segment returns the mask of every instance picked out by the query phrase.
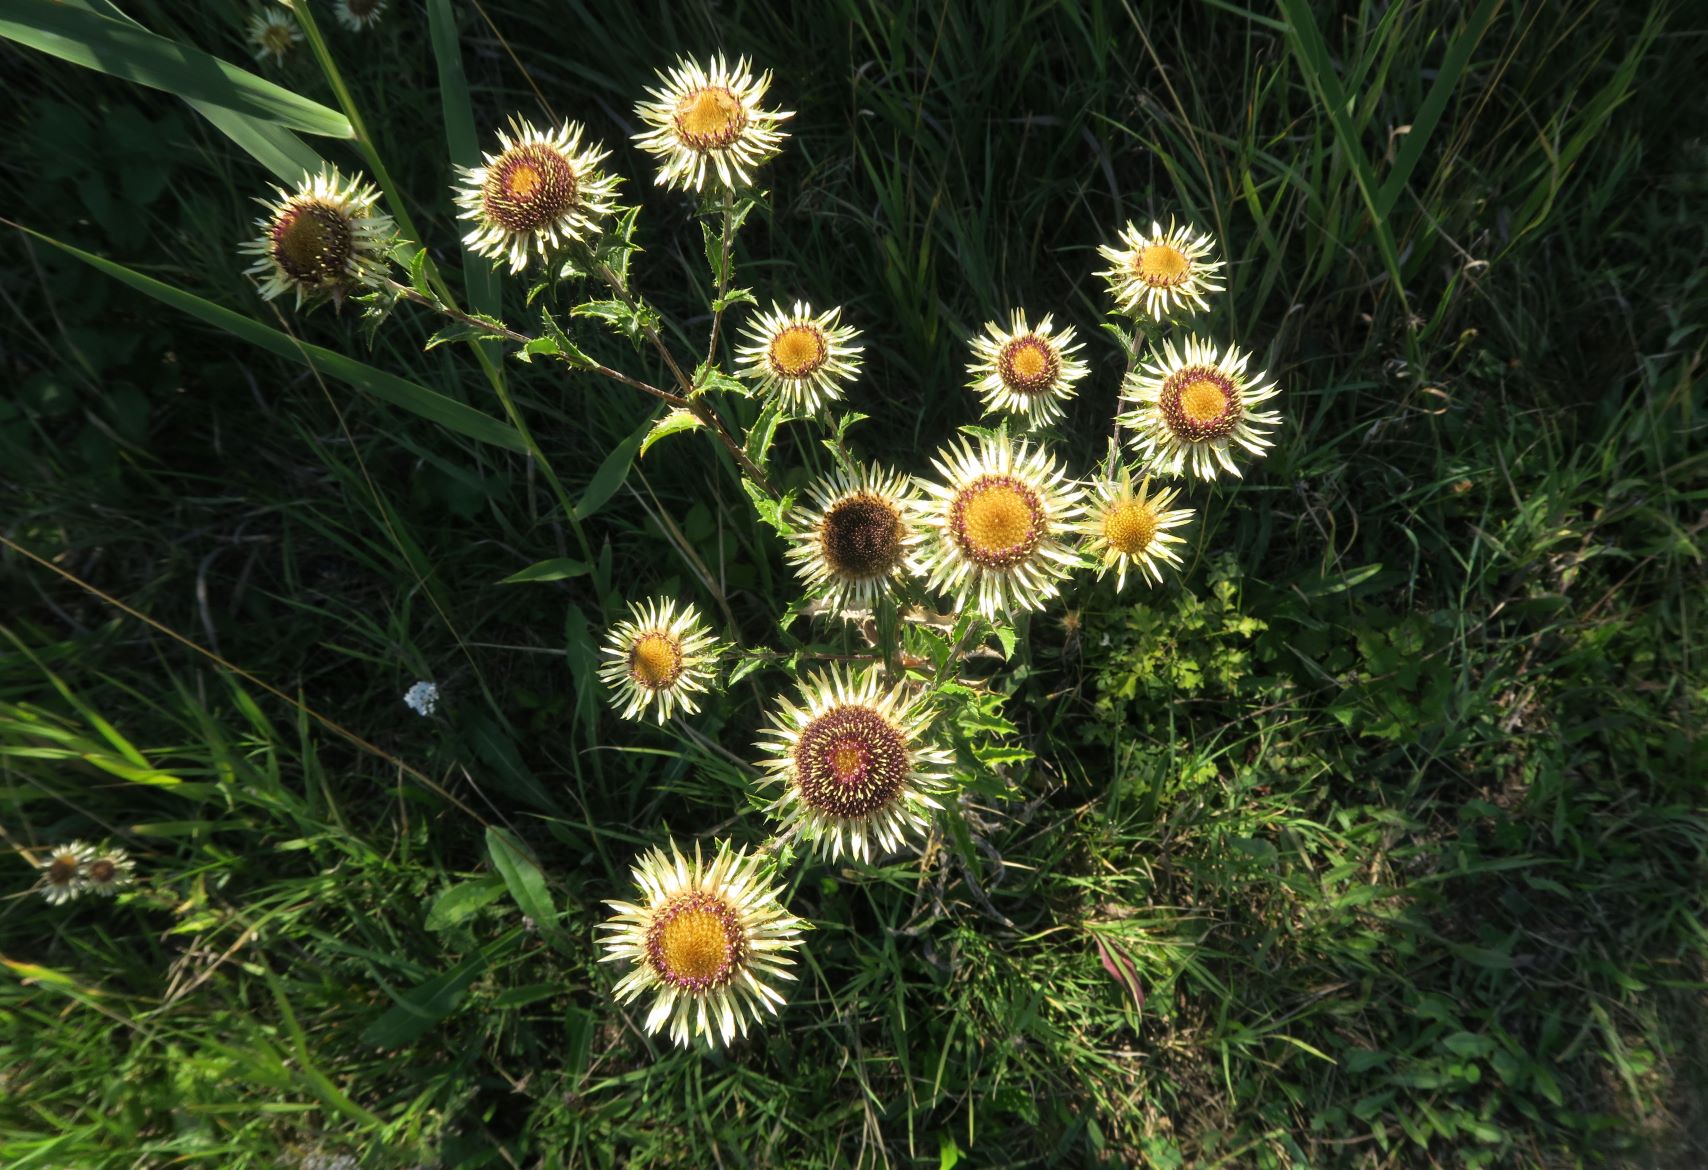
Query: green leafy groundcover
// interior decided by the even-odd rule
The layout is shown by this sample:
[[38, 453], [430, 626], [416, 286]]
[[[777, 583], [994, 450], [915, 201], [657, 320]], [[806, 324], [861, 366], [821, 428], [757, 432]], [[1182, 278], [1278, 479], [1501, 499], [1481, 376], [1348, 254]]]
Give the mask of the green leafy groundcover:
[[[430, 329], [399, 314], [370, 338], [351, 313], [273, 316], [239, 273], [269, 172], [243, 140], [284, 106], [205, 125], [170, 94], [10, 45], [3, 62], [35, 79], [7, 110], [6, 215], [107, 264], [107, 271], [20, 232], [0, 244], [7, 344], [0, 345], [3, 536], [299, 701], [289, 703], [9, 549], [0, 648], [0, 831], [15, 854], [0, 912], [0, 1163], [8, 1167], [1057, 1166], [1235, 1167], [1700, 1166], [1705, 1156], [1702, 576], [1704, 239], [1703, 46], [1681, 8], [1493, 5], [949, 5], [544, 6], [493, 1], [388, 10], [359, 34], [317, 8], [324, 45], [445, 278], [479, 312], [509, 308], [457, 254], [447, 167], [516, 110], [596, 123], [647, 209], [637, 267], [667, 320], [693, 320], [711, 295], [700, 232], [624, 142], [631, 102], [678, 53], [751, 53], [795, 118], [743, 247], [785, 296], [848, 306], [869, 330], [858, 442], [913, 472], [970, 413], [965, 339], [1017, 305], [1047, 304], [1100, 346], [1096, 246], [1121, 219], [1192, 218], [1225, 242], [1230, 286], [1211, 320], [1230, 335], [1266, 339], [1287, 409], [1276, 451], [1197, 518], [1185, 571], [1154, 589], [1083, 583], [1031, 621], [995, 691], [964, 714], [970, 789], [924, 854], [876, 866], [797, 866], [788, 905], [816, 924], [781, 1019], [718, 1056], [658, 1045], [613, 1004], [593, 932], [652, 843], [745, 831], [754, 737], [787, 674], [762, 665], [689, 723], [642, 735], [614, 718], [594, 678], [597, 640], [639, 593], [691, 597], [763, 642], [797, 584], [717, 447], [687, 432], [642, 449], [657, 407], [619, 387], [512, 360], [497, 383], [468, 346], [422, 348]], [[298, 113], [345, 109], [310, 54], [254, 62], [241, 10], [126, 4], [139, 27], [279, 86]], [[116, 898], [48, 905], [25, 856], [77, 838], [125, 847], [141, 880]], [[1115, 382], [1089, 380], [1062, 426], [1079, 466], [1098, 457]], [[235, 345], [209, 313], [162, 314], [151, 280], [288, 342]], [[633, 347], [573, 323], [589, 360], [632, 366]], [[830, 455], [779, 428], [766, 434], [790, 465], [822, 469]], [[97, 5], [9, 7], [0, 22], [67, 20]], [[311, 141], [348, 170], [367, 158], [334, 130]], [[424, 719], [401, 696], [430, 678], [441, 703]], [[361, 367], [406, 386], [390, 397], [346, 373]], [[524, 417], [545, 464], [510, 441]]]

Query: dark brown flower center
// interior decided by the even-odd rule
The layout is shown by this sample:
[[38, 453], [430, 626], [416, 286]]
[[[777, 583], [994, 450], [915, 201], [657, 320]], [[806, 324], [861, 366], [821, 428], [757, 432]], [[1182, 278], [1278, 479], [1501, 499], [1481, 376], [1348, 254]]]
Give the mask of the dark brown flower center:
[[991, 474], [978, 477], [954, 495], [949, 509], [950, 533], [960, 551], [974, 562], [988, 568], [1006, 568], [1025, 560], [1034, 552], [1047, 527], [1047, 520], [1040, 498], [1028, 485], [1011, 476]]
[[748, 115], [740, 100], [727, 87], [711, 86], [696, 90], [686, 95], [677, 103], [674, 113], [674, 123], [679, 139], [690, 148], [702, 152], [726, 146], [737, 139], [748, 125]]
[[865, 579], [886, 575], [898, 564], [902, 550], [902, 520], [896, 508], [883, 498], [868, 492], [861, 492], [836, 501], [825, 513], [819, 528], [820, 547], [825, 562], [832, 572], [843, 577]]
[[55, 886], [64, 886], [70, 884], [78, 874], [80, 861], [75, 857], [68, 854], [55, 857], [47, 868], [45, 877], [48, 884]]
[[97, 884], [106, 884], [112, 881], [117, 873], [117, 866], [113, 861], [107, 858], [99, 858], [90, 863], [88, 870], [88, 874], [91, 880]]
[[377, 11], [383, 0], [346, 0], [347, 10], [351, 16], [357, 19], [363, 19]]
[[1005, 385], [1020, 393], [1035, 394], [1048, 390], [1054, 384], [1060, 369], [1060, 359], [1053, 346], [1035, 334], [1028, 334], [1012, 339], [1004, 345], [997, 358], [998, 371]]
[[698, 890], [678, 895], [653, 917], [645, 942], [648, 963], [659, 977], [673, 986], [688, 991], [701, 991], [728, 983], [747, 958], [746, 936], [735, 910], [722, 898]]
[[1215, 367], [1193, 366], [1176, 371], [1165, 380], [1159, 398], [1159, 406], [1170, 431], [1179, 438], [1192, 442], [1202, 442], [1226, 437], [1233, 432], [1242, 414], [1242, 406], [1237, 387], [1232, 380]]
[[335, 208], [315, 203], [293, 203], [278, 216], [271, 229], [273, 259], [285, 273], [295, 280], [309, 284], [331, 284], [346, 280], [355, 249], [354, 235], [349, 214]]
[[902, 790], [911, 768], [910, 754], [903, 734], [877, 711], [865, 706], [845, 705], [832, 708], [811, 721], [800, 733], [794, 752], [795, 775], [802, 801], [808, 808], [827, 816], [846, 819], [864, 817], [887, 807]]
[[579, 190], [577, 177], [568, 160], [557, 150], [543, 143], [532, 143], [509, 148], [490, 166], [482, 194], [484, 212], [488, 218], [509, 231], [530, 232], [550, 224], [575, 206]]

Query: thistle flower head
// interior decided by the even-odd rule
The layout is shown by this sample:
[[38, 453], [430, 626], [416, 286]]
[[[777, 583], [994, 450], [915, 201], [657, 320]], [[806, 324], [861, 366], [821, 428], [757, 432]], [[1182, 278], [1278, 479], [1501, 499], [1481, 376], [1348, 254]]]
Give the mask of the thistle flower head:
[[631, 603], [629, 619], [616, 625], [608, 635], [602, 652], [607, 662], [599, 670], [600, 677], [614, 690], [614, 701], [621, 705], [621, 718], [644, 719], [649, 712], [662, 725], [677, 707], [690, 714], [698, 710], [693, 694], [704, 692], [712, 677], [721, 648], [705, 626], [695, 606], [670, 599], [659, 598], [642, 605]]
[[924, 536], [917, 521], [918, 494], [907, 477], [868, 464], [851, 472], [840, 470], [808, 487], [809, 503], [787, 554], [811, 595], [823, 598], [831, 612], [849, 618], [872, 610], [880, 596], [896, 587], [916, 570], [913, 557]]
[[785, 1000], [774, 984], [793, 979], [791, 956], [804, 925], [781, 905], [781, 888], [763, 876], [760, 858], [719, 843], [713, 862], [706, 864], [697, 844], [691, 863], [672, 841], [669, 854], [658, 848], [644, 854], [632, 872], [639, 896], [636, 902], [607, 901], [616, 914], [598, 928], [606, 933], [601, 961], [625, 963], [630, 967], [614, 988], [617, 1001], [623, 1004], [647, 992], [653, 996], [644, 1027], [652, 1034], [668, 1025], [671, 1040], [684, 1047], [697, 1038], [710, 1048], [729, 1043], [768, 1013], [774, 1015]]
[[944, 481], [917, 480], [929, 497], [922, 512], [930, 536], [919, 561], [931, 588], [954, 595], [957, 605], [974, 607], [985, 617], [1038, 608], [1059, 591], [1059, 584], [1080, 562], [1068, 540], [1074, 522], [1083, 511], [1081, 488], [1067, 478], [1060, 463], [1046, 449], [999, 433], [942, 449], [933, 461]]
[[265, 62], [269, 57], [282, 62], [287, 55], [304, 37], [292, 16], [280, 8], [270, 5], [252, 14], [247, 27], [247, 34], [253, 53], [258, 61]]
[[334, 9], [334, 15], [341, 24], [352, 31], [359, 31], [378, 22], [386, 7], [387, 0], [337, 0]]
[[544, 259], [568, 243], [590, 239], [598, 233], [601, 223], [615, 208], [614, 198], [619, 179], [599, 166], [610, 153], [593, 146], [581, 148], [582, 126], [571, 121], [544, 132], [522, 118], [512, 118], [509, 132], [499, 131], [500, 152], [484, 154], [484, 166], [457, 169], [461, 184], [454, 192], [460, 219], [472, 225], [462, 241], [475, 253], [496, 260], [507, 260], [511, 273], [522, 271], [531, 252]]
[[87, 866], [96, 853], [87, 843], [75, 841], [52, 849], [40, 863], [40, 889], [47, 902], [56, 905], [75, 899], [88, 888]]
[[753, 382], [762, 393], [774, 393], [789, 412], [806, 415], [816, 414], [841, 397], [844, 385], [855, 378], [861, 366], [858, 332], [853, 327], [838, 325], [840, 307], [815, 315], [809, 305], [797, 300], [790, 311], [775, 302], [769, 311], [748, 322], [744, 330], [746, 344], [737, 346], [737, 375]]
[[1154, 220], [1147, 235], [1128, 222], [1120, 234], [1124, 248], [1099, 246], [1099, 253], [1113, 265], [1102, 274], [1120, 311], [1163, 321], [1189, 304], [1201, 310], [1207, 308], [1203, 294], [1224, 289], [1216, 275], [1223, 262], [1209, 259], [1214, 248], [1208, 235], [1194, 234], [1188, 226], [1171, 223], [1167, 232]]
[[1162, 352], [1130, 373], [1123, 388], [1123, 400], [1133, 408], [1120, 416], [1123, 424], [1132, 428], [1131, 440], [1144, 460], [1162, 475], [1177, 476], [1184, 474], [1207, 480], [1217, 478], [1219, 468], [1237, 477], [1241, 474], [1232, 457], [1238, 447], [1260, 457], [1271, 444], [1267, 431], [1281, 423], [1279, 412], [1253, 411], [1252, 406], [1275, 396], [1279, 390], [1261, 374], [1247, 375], [1249, 355], [1232, 346], [1222, 353], [1211, 341], [1189, 336], [1179, 350], [1167, 342]]
[[722, 186], [731, 189], [751, 185], [753, 168], [778, 152], [784, 134], [775, 127], [793, 112], [763, 109], [760, 104], [772, 80], [769, 70], [755, 79], [747, 58], [740, 58], [732, 68], [721, 54], [704, 66], [684, 56], [668, 73], [659, 73], [660, 86], [648, 90], [648, 98], [635, 107], [638, 118], [650, 129], [634, 138], [639, 147], [659, 157], [658, 184], [700, 191], [709, 166]]
[[1169, 509], [1179, 491], [1161, 487], [1152, 492], [1148, 475], [1135, 490], [1125, 464], [1120, 466], [1115, 476], [1094, 482], [1088, 515], [1077, 528], [1085, 537], [1084, 551], [1099, 562], [1099, 578], [1113, 568], [1118, 571], [1117, 590], [1123, 589], [1128, 566], [1136, 566], [1140, 574], [1159, 584], [1161, 580], [1161, 563], [1180, 566], [1180, 556], [1172, 546], [1185, 543], [1167, 530], [1188, 522], [1193, 514], [1191, 509]]
[[110, 896], [117, 891], [134, 883], [134, 865], [125, 850], [118, 848], [106, 848], [92, 855], [84, 867], [84, 879], [88, 890], [93, 893]]
[[779, 819], [786, 834], [799, 836], [832, 861], [845, 853], [863, 861], [922, 837], [949, 786], [952, 756], [925, 736], [932, 719], [930, 709], [905, 683], [885, 688], [877, 666], [855, 675], [833, 667], [827, 674], [810, 674], [801, 684], [801, 706], [781, 698], [759, 745], [765, 754], [766, 783], [782, 787], [767, 811]]
[[319, 173], [305, 176], [292, 193], [275, 186], [276, 200], [259, 199], [269, 215], [254, 222], [262, 234], [240, 246], [240, 253], [257, 258], [245, 272], [259, 280], [262, 297], [270, 300], [287, 291], [294, 292], [298, 306], [306, 299], [329, 295], [336, 303], [359, 289], [383, 286], [387, 272], [386, 253], [394, 238], [393, 218], [374, 209], [380, 194], [372, 185], [344, 177], [335, 169], [322, 169]]
[[971, 344], [975, 360], [968, 367], [972, 388], [980, 394], [987, 412], [1003, 412], [1015, 415], [1023, 424], [1034, 425], [1062, 418], [1061, 403], [1074, 395], [1075, 385], [1089, 372], [1087, 364], [1075, 356], [1083, 346], [1074, 343], [1074, 330], [1069, 326], [1055, 333], [1052, 316], [1047, 313], [1035, 327], [1028, 325], [1023, 311], [1014, 309], [1008, 330], [994, 322], [986, 323], [985, 334], [973, 337]]

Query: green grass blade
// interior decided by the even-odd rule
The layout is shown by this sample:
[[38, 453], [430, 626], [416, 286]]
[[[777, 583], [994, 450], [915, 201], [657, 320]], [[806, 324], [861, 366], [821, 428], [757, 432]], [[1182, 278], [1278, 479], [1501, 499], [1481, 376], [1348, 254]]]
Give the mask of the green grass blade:
[[520, 453], [527, 446], [516, 430], [504, 422], [428, 388], [327, 349], [298, 340], [236, 312], [20, 225], [21, 231], [71, 255], [162, 302], [215, 325], [247, 341], [284, 356], [296, 358], [318, 371], [466, 436]]
[[1469, 63], [1470, 57], [1500, 5], [1501, 0], [1484, 0], [1471, 15], [1464, 29], [1447, 49], [1435, 81], [1413, 120], [1393, 165], [1375, 200], [1375, 215], [1384, 220], [1392, 210], [1417, 164], [1459, 81]]
[[[463, 65], [455, 18], [449, 0], [428, 0], [430, 35], [436, 63], [447, 146], [452, 163], [467, 167], [479, 166], [481, 161], [467, 80]], [[465, 246], [463, 250], [464, 283], [467, 297], [477, 311], [496, 316], [500, 307], [500, 286], [497, 272], [487, 260], [474, 254]]]
[[[203, 100], [186, 98], [186, 102], [232, 141], [285, 183], [294, 185], [305, 173], [317, 173], [325, 164], [324, 159], [293, 132], [277, 124]], [[140, 30], [143, 26], [108, 0], [62, 0], [63, 4], [132, 25]]]
[[1377, 207], [1377, 185], [1373, 171], [1348, 113], [1348, 102], [1322, 36], [1306, 0], [1278, 0], [1291, 34], [1289, 40], [1299, 61], [1302, 72], [1324, 108], [1347, 163], [1352, 169], [1356, 186], [1372, 218], [1372, 230], [1394, 289], [1404, 311], [1408, 312], [1396, 245], [1391, 229]]
[[151, 33], [137, 25], [47, 0], [9, 0], [6, 13], [0, 15], [0, 36], [88, 68], [303, 132], [339, 138], [353, 138], [352, 125], [343, 115], [196, 48]]

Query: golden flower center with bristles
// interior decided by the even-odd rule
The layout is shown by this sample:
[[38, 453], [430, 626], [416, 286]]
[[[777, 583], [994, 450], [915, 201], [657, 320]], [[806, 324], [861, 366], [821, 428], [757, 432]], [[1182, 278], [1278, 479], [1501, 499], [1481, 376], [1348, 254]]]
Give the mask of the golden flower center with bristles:
[[1047, 521], [1039, 496], [1023, 482], [1008, 476], [985, 474], [958, 491], [952, 500], [950, 510], [950, 529], [957, 546], [969, 559], [988, 568], [1005, 568], [1025, 560], [1036, 548], [1045, 531]]
[[903, 524], [899, 512], [891, 503], [872, 493], [862, 492], [837, 501], [827, 510], [821, 522], [819, 534], [820, 548], [826, 565], [837, 575], [848, 578], [865, 579], [886, 575], [897, 565], [902, 553]]
[[629, 653], [629, 673], [637, 684], [655, 690], [670, 687], [680, 676], [683, 669], [683, 656], [680, 642], [665, 631], [652, 631], [636, 639]]
[[748, 114], [741, 101], [727, 87], [711, 86], [698, 89], [684, 96], [675, 107], [674, 124], [681, 142], [694, 150], [706, 151], [726, 146], [740, 136], [748, 125]]
[[577, 176], [569, 161], [557, 150], [542, 143], [529, 143], [506, 150], [489, 168], [482, 194], [482, 210], [490, 220], [509, 231], [530, 232], [550, 224], [575, 206], [579, 191]]
[[272, 257], [281, 269], [293, 279], [307, 283], [323, 283], [343, 279], [354, 250], [354, 238], [349, 217], [339, 209], [311, 203], [293, 203], [277, 217], [271, 228]]
[[1185, 281], [1191, 270], [1191, 262], [1185, 254], [1171, 245], [1158, 243], [1144, 246], [1136, 252], [1132, 265], [1134, 274], [1147, 285], [1158, 288], [1172, 287]]
[[834, 707], [810, 721], [800, 732], [794, 752], [796, 778], [803, 804], [822, 815], [847, 819], [861, 818], [885, 808], [898, 796], [910, 772], [910, 756], [904, 735], [877, 711], [859, 704]]
[[656, 914], [648, 931], [645, 946], [649, 964], [662, 980], [683, 990], [698, 991], [727, 983], [746, 956], [745, 936], [736, 912], [722, 897], [695, 890], [679, 895]]
[[774, 373], [781, 377], [795, 379], [808, 377], [819, 370], [829, 358], [828, 342], [822, 330], [812, 324], [795, 324], [782, 329], [771, 339], [767, 352], [768, 361]]
[[292, 48], [294, 26], [287, 24], [269, 24], [262, 34], [261, 40], [264, 47], [276, 55], [281, 56]]
[[1060, 359], [1054, 347], [1036, 334], [1028, 334], [1008, 341], [999, 353], [997, 361], [998, 369], [1004, 383], [1011, 389], [1026, 393], [1036, 393], [1049, 389], [1055, 381], [1060, 369]]
[[79, 868], [79, 862], [76, 857], [68, 854], [55, 856], [46, 871], [45, 879], [49, 885], [62, 886], [70, 884], [76, 876]]
[[1115, 504], [1106, 513], [1103, 523], [1103, 535], [1112, 549], [1121, 554], [1136, 555], [1148, 548], [1155, 537], [1159, 527], [1159, 517], [1154, 508], [1137, 500], [1129, 499]]
[[91, 880], [98, 884], [105, 884], [113, 880], [117, 872], [117, 866], [113, 861], [107, 858], [98, 858], [89, 865], [88, 874]]
[[1242, 411], [1237, 388], [1231, 379], [1214, 367], [1200, 366], [1182, 369], [1169, 376], [1163, 385], [1158, 402], [1167, 425], [1176, 436], [1187, 441], [1201, 442], [1228, 436], [1235, 428]]

